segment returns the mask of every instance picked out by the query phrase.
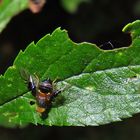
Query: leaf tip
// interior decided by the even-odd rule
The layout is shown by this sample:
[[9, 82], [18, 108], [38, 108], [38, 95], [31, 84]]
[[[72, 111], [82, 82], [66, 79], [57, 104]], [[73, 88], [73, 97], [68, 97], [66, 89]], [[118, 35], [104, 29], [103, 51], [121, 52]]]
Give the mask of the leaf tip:
[[62, 27], [59, 27], [57, 28], [53, 31], [52, 36], [59, 33], [67, 33], [67, 30], [63, 29], [60, 28]]
[[131, 33], [132, 37], [133, 38], [134, 38], [140, 35], [140, 20], [137, 20], [131, 23], [129, 23], [121, 30], [124, 32]]

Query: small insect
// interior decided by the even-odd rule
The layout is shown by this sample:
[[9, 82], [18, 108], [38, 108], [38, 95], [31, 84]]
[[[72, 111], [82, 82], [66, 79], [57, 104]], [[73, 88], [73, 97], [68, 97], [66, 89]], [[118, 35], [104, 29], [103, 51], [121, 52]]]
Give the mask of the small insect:
[[47, 0], [29, 0], [29, 8], [33, 13], [37, 13], [40, 12], [46, 1]]
[[28, 88], [32, 93], [33, 96], [35, 96], [37, 103], [37, 111], [40, 113], [42, 113], [49, 109], [50, 109], [50, 108], [52, 104], [53, 99], [62, 91], [58, 90], [55, 90], [54, 87], [54, 83], [56, 82], [52, 82], [49, 78], [44, 80], [40, 82], [39, 81], [38, 77], [36, 77], [38, 76], [34, 77], [30, 75], [29, 78], [28, 84]]
[[55, 81], [51, 81], [49, 78], [42, 81], [40, 81], [37, 75], [31, 75], [27, 74], [27, 72], [26, 71], [22, 71], [21, 73], [22, 75], [20, 76], [24, 77], [24, 78], [27, 82], [28, 86], [28, 90], [31, 91], [32, 95], [35, 97], [37, 105], [37, 112], [41, 113], [42, 114], [50, 109], [52, 105], [52, 103], [55, 97], [60, 93], [61, 93], [61, 90], [56, 90], [55, 87]]

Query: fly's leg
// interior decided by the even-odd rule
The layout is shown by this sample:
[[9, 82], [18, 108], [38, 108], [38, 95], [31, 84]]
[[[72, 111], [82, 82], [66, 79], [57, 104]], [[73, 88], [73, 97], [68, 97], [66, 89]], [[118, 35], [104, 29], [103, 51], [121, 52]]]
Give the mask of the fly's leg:
[[54, 90], [53, 93], [54, 98], [55, 97], [60, 93], [63, 91], [60, 90]]

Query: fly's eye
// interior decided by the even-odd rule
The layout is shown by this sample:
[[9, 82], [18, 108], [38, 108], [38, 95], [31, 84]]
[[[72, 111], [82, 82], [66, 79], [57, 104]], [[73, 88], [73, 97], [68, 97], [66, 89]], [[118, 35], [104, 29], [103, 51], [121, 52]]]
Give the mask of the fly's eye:
[[47, 93], [52, 91], [52, 85], [50, 84], [41, 83], [39, 86], [39, 89], [42, 91], [40, 92]]
[[51, 81], [46, 80], [44, 81], [39, 84], [39, 88], [41, 91], [42, 92], [46, 93], [51, 92], [53, 88], [51, 83], [49, 82]]
[[47, 93], [52, 91], [52, 88], [43, 86], [39, 86], [39, 89], [42, 91], [40, 92]]

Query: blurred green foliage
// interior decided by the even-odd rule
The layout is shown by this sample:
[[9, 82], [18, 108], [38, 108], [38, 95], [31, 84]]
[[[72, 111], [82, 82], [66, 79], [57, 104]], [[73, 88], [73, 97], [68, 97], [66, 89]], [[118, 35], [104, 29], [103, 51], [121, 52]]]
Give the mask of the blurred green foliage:
[[75, 13], [77, 10], [80, 4], [84, 2], [90, 2], [90, 0], [61, 0], [62, 5], [64, 8], [66, 10], [71, 13]]
[[16, 15], [22, 11], [27, 8], [28, 2], [28, 0], [11, 0], [13, 1], [9, 0], [3, 0], [2, 2], [1, 0], [0, 7], [0, 32], [2, 32], [2, 31], [11, 19], [12, 17]]

